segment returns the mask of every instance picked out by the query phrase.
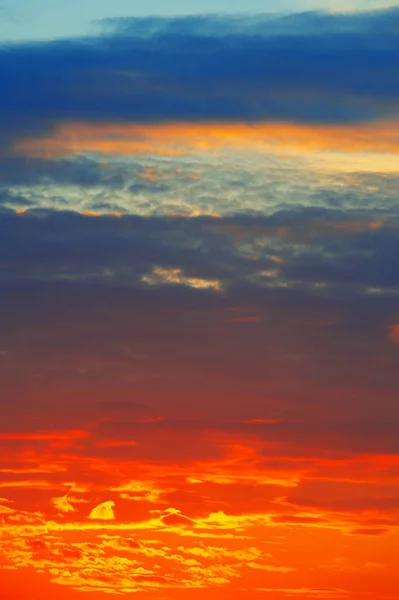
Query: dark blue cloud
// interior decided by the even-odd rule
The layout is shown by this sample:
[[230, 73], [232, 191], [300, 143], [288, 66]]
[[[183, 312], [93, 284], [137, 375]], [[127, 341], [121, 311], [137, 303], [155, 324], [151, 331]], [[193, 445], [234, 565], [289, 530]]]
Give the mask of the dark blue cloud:
[[19, 134], [37, 134], [60, 120], [121, 120], [144, 121], [181, 120], [270, 120], [277, 119], [310, 122], [346, 122], [382, 118], [397, 114], [399, 91], [399, 47], [397, 33], [399, 10], [392, 9], [373, 13], [338, 16], [310, 12], [281, 19], [212, 17], [148, 20], [122, 20], [112, 24], [111, 30], [98, 37], [3, 47], [0, 53], [0, 81], [2, 92], [0, 106], [3, 145]]
[[[142, 288], [148, 285], [143, 278], [152, 274], [154, 269], [179, 269], [185, 278], [221, 281], [226, 293], [243, 285], [270, 292], [284, 286], [289, 293], [303, 292], [334, 297], [368, 294], [368, 288], [378, 288], [381, 295], [389, 295], [399, 290], [399, 270], [396, 258], [399, 253], [399, 221], [392, 218], [376, 229], [369, 227], [370, 215], [366, 212], [311, 208], [305, 209], [279, 210], [269, 217], [252, 217], [241, 215], [216, 219], [210, 218], [112, 216], [90, 217], [76, 213], [37, 209], [19, 216], [9, 209], [0, 214], [0, 281], [71, 281]], [[166, 278], [161, 277], [152, 282], [159, 288], [170, 285]], [[174, 287], [188, 285], [183, 282], [175, 282]], [[321, 283], [325, 285], [321, 292], [317, 287]]]

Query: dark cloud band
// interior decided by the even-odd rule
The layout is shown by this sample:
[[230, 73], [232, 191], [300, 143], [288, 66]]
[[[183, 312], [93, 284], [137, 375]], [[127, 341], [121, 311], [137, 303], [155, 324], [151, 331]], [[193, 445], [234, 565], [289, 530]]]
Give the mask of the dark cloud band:
[[210, 17], [148, 20], [123, 20], [112, 23], [111, 31], [99, 37], [10, 46], [1, 49], [0, 80], [3, 91], [0, 104], [3, 144], [22, 132], [35, 134], [61, 120], [128, 120], [142, 122], [173, 120], [284, 120], [302, 122], [355, 122], [397, 116], [399, 47], [397, 41], [398, 10], [392, 9], [373, 13], [339, 16], [311, 13], [278, 19]]

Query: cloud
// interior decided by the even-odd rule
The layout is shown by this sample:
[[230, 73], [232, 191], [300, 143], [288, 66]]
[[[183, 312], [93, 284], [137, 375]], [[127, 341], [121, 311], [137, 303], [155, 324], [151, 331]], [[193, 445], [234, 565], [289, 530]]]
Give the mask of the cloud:
[[41, 442], [46, 441], [63, 442], [67, 442], [71, 441], [72, 443], [77, 439], [83, 439], [89, 436], [89, 432], [81, 430], [53, 431], [24, 432], [0, 432], [0, 440], [5, 441], [20, 441], [24, 440]]
[[64, 497], [60, 497], [52, 498], [52, 502], [57, 509], [64, 513], [75, 512], [75, 508], [73, 506], [69, 501], [68, 497], [66, 496], [62, 496]]
[[60, 487], [59, 485], [45, 480], [34, 479], [30, 480], [5, 480], [0, 481], [0, 488], [14, 488], [37, 489], [57, 489]]
[[182, 269], [166, 269], [155, 265], [151, 274], [145, 275], [142, 276], [141, 280], [149, 285], [158, 285], [163, 283], [167, 283], [183, 285], [196, 289], [210, 289], [219, 292], [223, 289], [221, 282], [217, 280], [213, 280], [190, 277], [185, 277], [181, 270]]
[[182, 514], [178, 510], [174, 509], [168, 509], [164, 512], [166, 513], [161, 519], [163, 524], [169, 527], [184, 528], [189, 527], [193, 527], [195, 523], [192, 519]]
[[387, 496], [365, 497], [346, 498], [343, 500], [330, 500], [324, 501], [320, 500], [317, 502], [314, 500], [298, 497], [285, 500], [289, 504], [301, 508], [305, 507], [310, 508], [310, 507], [339, 512], [351, 512], [358, 515], [363, 513], [367, 515], [371, 511], [377, 512], [380, 511], [399, 511], [399, 498]]
[[258, 588], [257, 591], [272, 592], [277, 592], [281, 594], [285, 597], [292, 598], [304, 596], [307, 598], [324, 599], [328, 600], [339, 599], [345, 599], [351, 596], [351, 593], [347, 590], [335, 588], [294, 588], [290, 589], [282, 588]]
[[51, 501], [54, 506], [62, 513], [67, 513], [76, 512], [76, 508], [73, 506], [74, 504], [85, 503], [88, 501], [82, 498], [77, 498], [73, 496], [65, 495], [66, 496], [52, 498]]
[[[48, 136], [35, 139], [23, 139], [14, 145], [13, 150], [17, 157], [26, 155], [35, 161], [38, 166], [43, 168], [50, 159], [59, 159], [55, 164], [69, 166], [64, 157], [77, 157], [81, 154], [87, 153], [109, 156], [134, 156], [139, 161], [143, 156], [152, 155], [181, 161], [188, 155], [218, 154], [239, 151], [270, 155], [275, 159], [283, 153], [299, 159], [300, 153], [311, 156], [322, 151], [324, 162], [328, 164], [328, 156], [335, 167], [338, 163], [336, 152], [345, 152], [347, 160], [358, 161], [358, 171], [364, 163], [367, 170], [381, 170], [396, 172], [395, 164], [399, 134], [398, 120], [387, 120], [383, 122], [339, 125], [323, 124], [306, 125], [287, 122], [255, 123], [238, 122], [218, 123], [152, 123], [148, 124], [114, 123], [62, 123]], [[168, 191], [168, 179], [158, 179], [145, 172], [137, 173], [140, 179], [128, 189], [138, 194], [150, 186], [156, 194]], [[94, 170], [88, 161], [88, 177], [82, 184], [87, 186], [96, 179], [90, 176]], [[119, 181], [102, 176], [103, 180], [114, 184]], [[367, 159], [377, 162], [377, 166], [367, 165]], [[344, 165], [339, 170], [357, 170]], [[51, 174], [62, 176], [62, 169]], [[361, 152], [367, 152], [368, 156], [362, 158]], [[71, 169], [64, 174], [75, 175]]]
[[179, 546], [179, 551], [186, 554], [209, 559], [213, 560], [213, 559], [217, 558], [222, 554], [227, 558], [235, 559], [239, 561], [252, 561], [262, 556], [262, 551], [255, 547], [251, 547], [240, 550], [228, 550], [224, 548], [206, 545], [204, 544], [200, 546], [189, 547]]
[[220, 39], [233, 38], [237, 36], [258, 37], [313, 36], [332, 34], [373, 34], [377, 25], [380, 34], [396, 33], [396, 24], [399, 17], [397, 9], [391, 7], [389, 11], [358, 10], [355, 14], [333, 13], [329, 10], [324, 11], [282, 12], [274, 13], [219, 15], [198, 14], [176, 17], [138, 17], [110, 18], [99, 21], [108, 36], [117, 33], [145, 40], [160, 37], [175, 37], [184, 39], [188, 36]]
[[311, 12], [285, 17], [190, 17], [174, 19], [137, 19], [114, 21], [106, 34], [98, 37], [8, 46], [1, 51], [0, 81], [8, 93], [2, 97], [0, 105], [3, 145], [25, 133], [35, 134], [49, 130], [54, 122], [65, 120], [119, 121], [206, 120], [277, 120], [301, 122], [346, 122], [391, 117], [397, 114], [398, 79], [395, 67], [399, 57], [396, 43], [398, 12], [395, 8], [373, 13], [337, 15]]
[[[148, 285], [156, 288], [172, 284], [181, 288], [186, 287], [201, 293], [207, 290], [222, 292], [232, 286], [243, 285], [268, 290], [281, 287], [317, 293], [324, 286], [326, 293], [342, 292], [346, 289], [364, 294], [395, 292], [399, 284], [398, 266], [393, 259], [397, 252], [398, 238], [395, 221], [373, 225], [375, 220], [353, 223], [352, 216], [335, 210], [306, 208], [294, 210], [280, 210], [268, 218], [240, 216], [218, 219], [200, 217], [187, 220], [181, 217], [160, 218], [118, 217], [105, 216], [94, 218], [74, 213], [47, 211], [34, 211], [20, 215], [12, 214], [0, 215], [1, 244], [3, 255], [0, 276], [2, 280], [85, 282], [126, 285], [141, 288]], [[276, 263], [276, 252], [281, 258]], [[102, 242], [106, 236], [107, 246]]]
[[362, 536], [379, 536], [384, 535], [390, 533], [390, 530], [385, 528], [358, 528], [353, 530], [349, 532], [353, 535]]
[[163, 501], [161, 496], [171, 490], [166, 490], [159, 487], [153, 482], [130, 481], [130, 482], [122, 484], [116, 487], [110, 489], [119, 493], [120, 497], [126, 500], [130, 500], [140, 502], [148, 502], [156, 504], [161, 504]]
[[88, 518], [92, 520], [110, 521], [115, 519], [115, 515], [114, 510], [115, 503], [112, 501], [107, 501], [92, 509], [92, 510]]

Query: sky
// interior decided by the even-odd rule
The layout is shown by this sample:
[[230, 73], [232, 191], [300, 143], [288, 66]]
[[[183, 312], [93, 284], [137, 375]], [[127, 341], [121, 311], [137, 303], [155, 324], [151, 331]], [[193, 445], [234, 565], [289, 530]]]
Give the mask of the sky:
[[278, 0], [208, 0], [148, 0], [144, 2], [140, 0], [89, 0], [30, 0], [0, 0], [0, 40], [13, 41], [56, 39], [60, 37], [81, 36], [97, 33], [102, 20], [112, 18], [132, 17], [192, 15], [198, 14], [285, 13], [325, 10], [332, 12], [348, 12], [386, 8], [399, 4], [393, 0]]
[[0, 3], [0, 99], [0, 600], [102, 600], [111, 596], [149, 600], [398, 600], [399, 585], [399, 101], [399, 7], [381, 2], [336, 3], [276, 2], [132, 2], [23, 1]]

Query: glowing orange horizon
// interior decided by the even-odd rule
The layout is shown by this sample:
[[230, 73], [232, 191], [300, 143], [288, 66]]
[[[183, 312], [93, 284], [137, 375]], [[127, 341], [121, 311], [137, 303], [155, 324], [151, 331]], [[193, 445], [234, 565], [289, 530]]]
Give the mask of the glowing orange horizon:
[[[335, 457], [319, 457], [317, 448], [310, 454], [291, 449], [283, 439], [265, 444], [271, 453], [268, 459], [260, 428], [284, 425], [285, 420], [255, 417], [242, 422], [243, 432], [230, 434], [210, 428], [191, 440], [193, 444], [209, 443], [216, 455], [209, 458], [162, 460], [162, 447], [169, 440], [177, 444], [184, 432], [168, 431], [168, 419], [155, 417], [136, 421], [156, 428], [150, 433], [153, 446], [158, 449], [158, 458], [134, 457], [144, 440], [100, 435], [102, 422], [112, 424], [115, 419], [107, 419], [78, 430], [1, 433], [0, 440], [3, 456], [14, 468], [14, 479], [1, 482], [0, 515], [1, 568], [11, 571], [32, 568], [54, 586], [52, 593], [57, 594], [58, 585], [69, 589], [71, 594], [91, 591], [96, 599], [107, 593], [119, 595], [141, 593], [151, 598], [156, 591], [192, 599], [201, 591], [211, 598], [225, 593], [245, 600], [245, 588], [255, 594], [267, 593], [268, 598], [359, 598], [382, 585], [378, 578], [388, 568], [382, 557], [391, 555], [399, 540], [395, 498], [391, 497], [340, 499], [343, 490], [356, 490], [358, 495], [364, 486], [392, 484], [390, 469], [399, 467], [399, 454], [357, 453], [340, 457], [338, 444]], [[37, 479], [25, 479], [36, 467], [43, 472]], [[315, 492], [312, 499], [302, 490], [310, 487]], [[123, 454], [113, 457], [102, 453], [114, 450]], [[32, 509], [40, 494], [41, 510]], [[337, 576], [341, 578], [341, 585], [331, 585]], [[329, 489], [336, 491], [337, 497], [332, 499]], [[76, 481], [67, 480], [73, 473]], [[348, 548], [342, 558], [342, 547]]]

